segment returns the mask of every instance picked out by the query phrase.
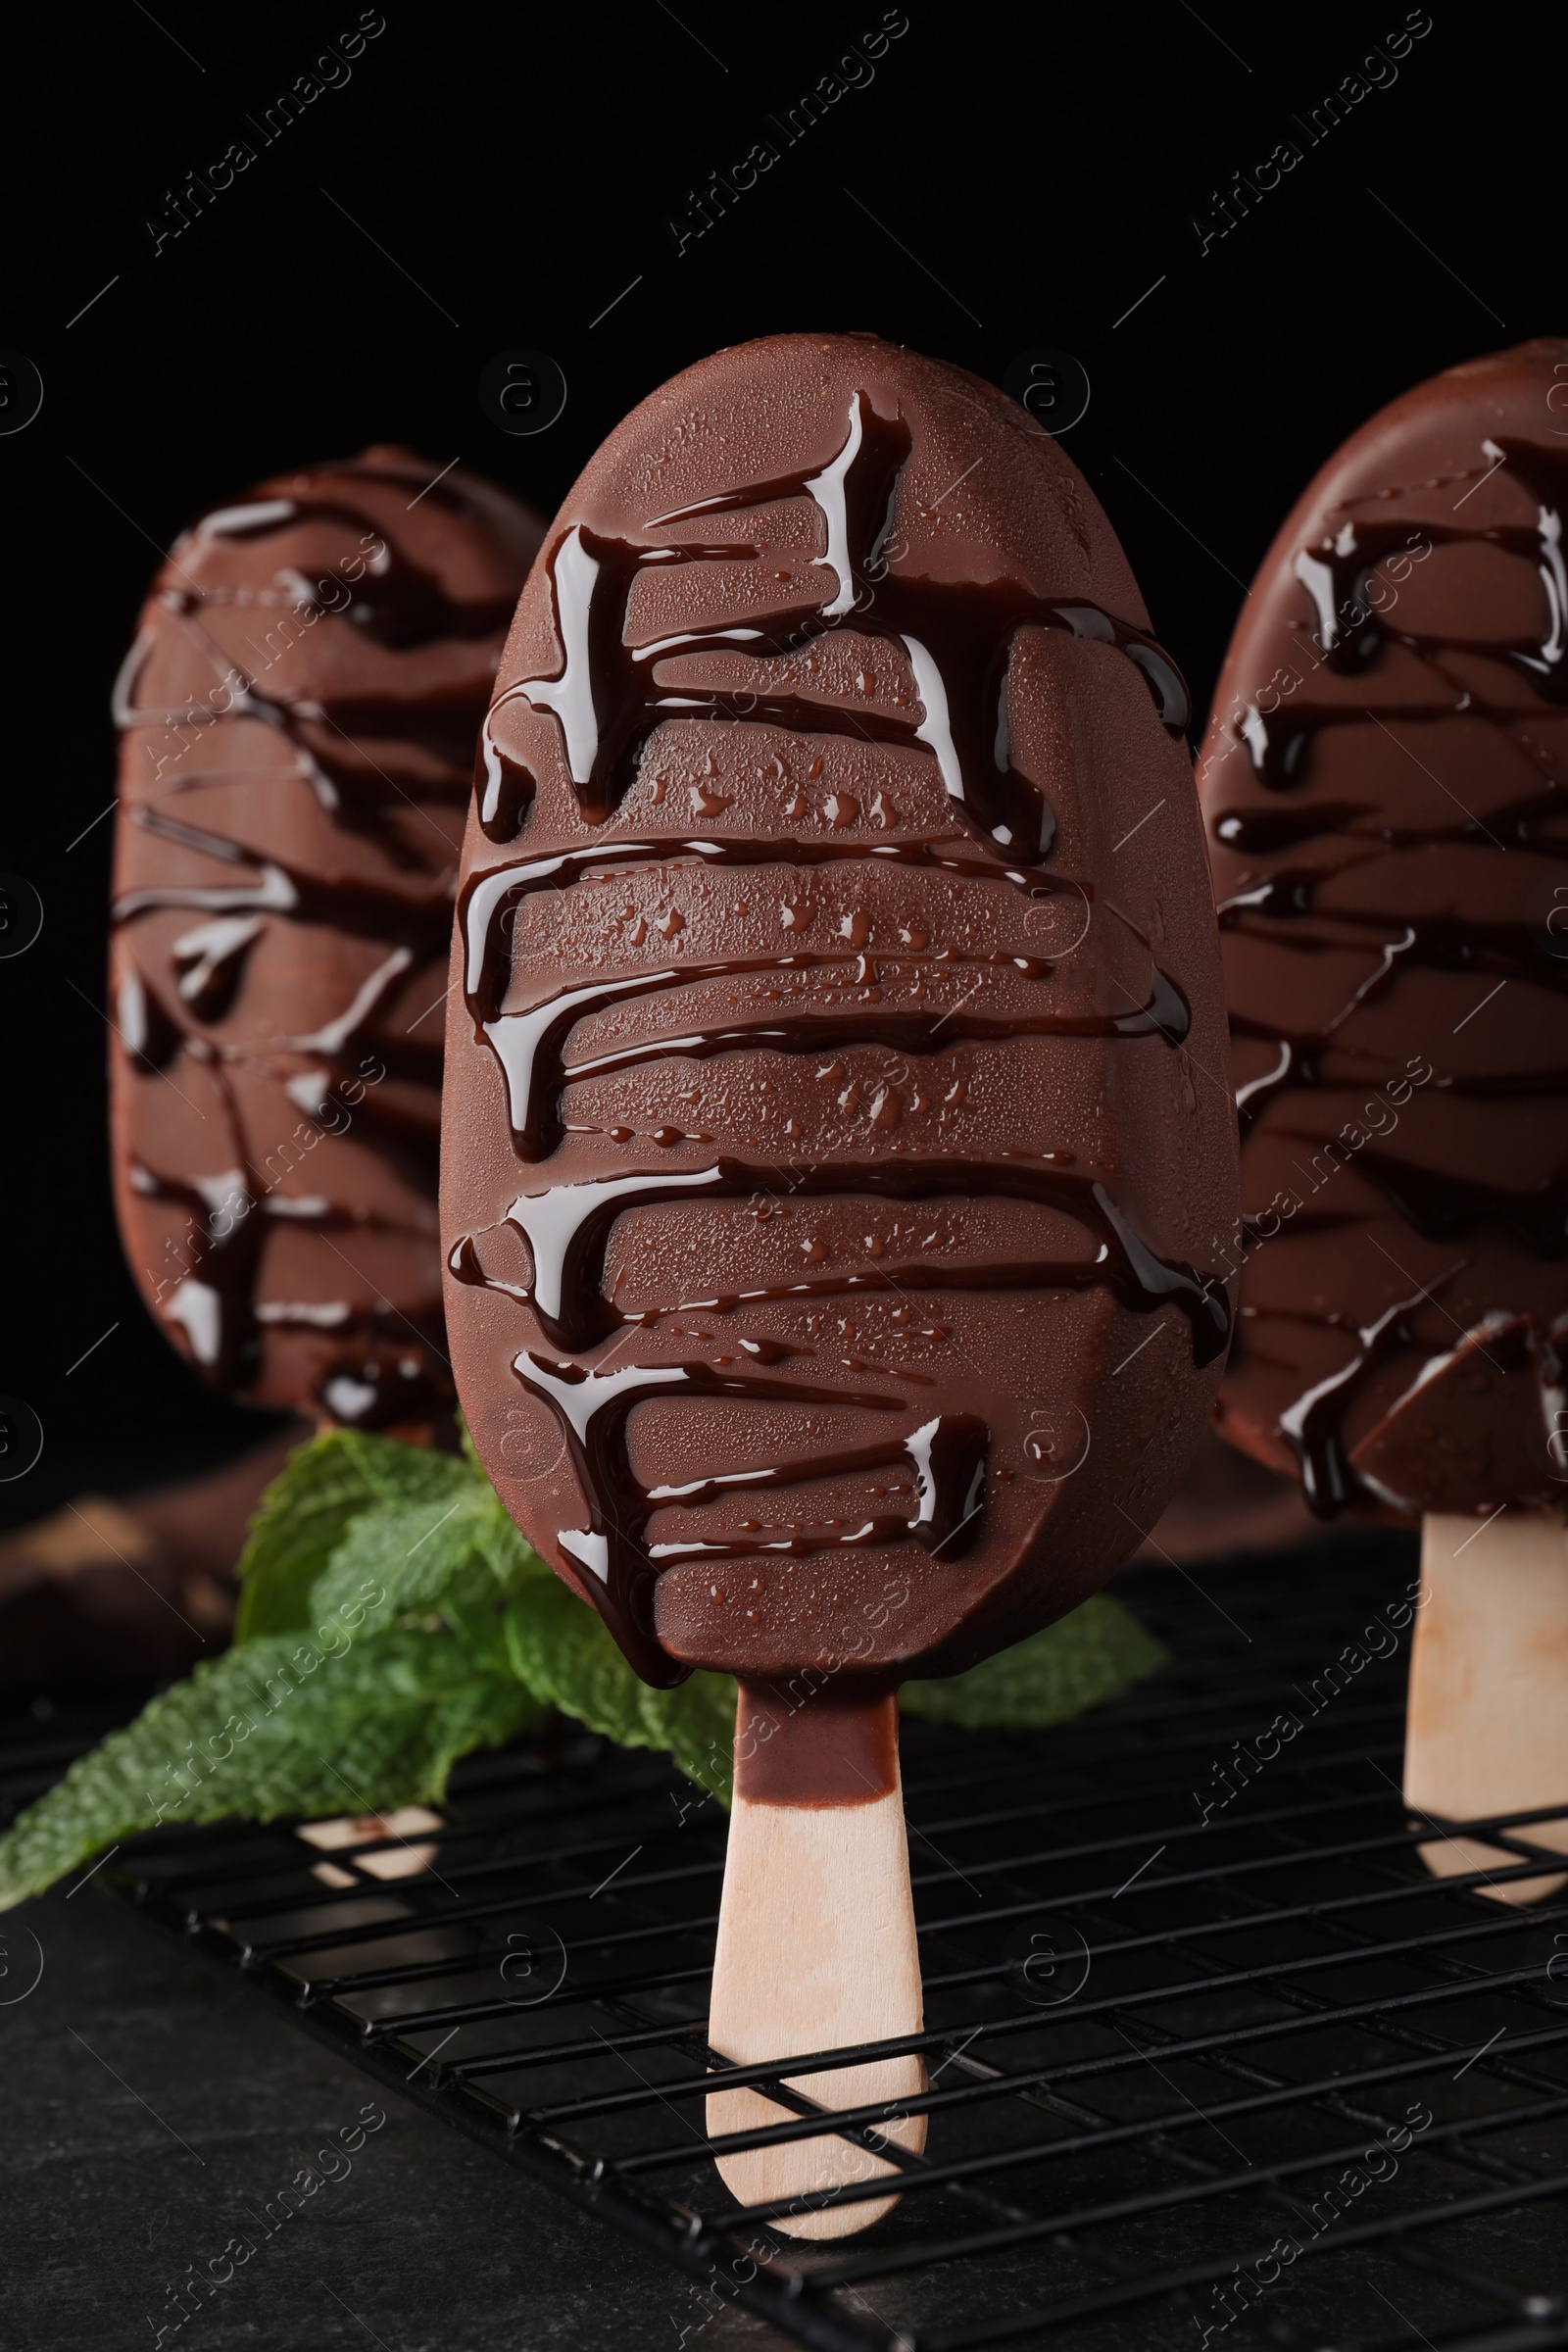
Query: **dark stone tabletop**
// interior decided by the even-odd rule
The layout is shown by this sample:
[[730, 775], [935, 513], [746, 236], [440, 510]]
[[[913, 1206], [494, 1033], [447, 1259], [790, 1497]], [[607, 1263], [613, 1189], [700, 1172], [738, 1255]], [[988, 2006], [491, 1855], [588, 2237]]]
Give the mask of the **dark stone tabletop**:
[[[163, 2326], [165, 2352], [314, 2352], [379, 2344], [385, 2352], [733, 2352], [781, 2342], [774, 2330], [731, 2307], [414, 2105], [378, 2095], [377, 2086], [115, 1898], [89, 1884], [0, 1917], [0, 2076], [7, 2091], [0, 2146], [0, 2341], [12, 2352], [151, 2352]], [[208, 2268], [237, 2237], [256, 2251], [178, 2327], [177, 2283]], [[269, 2237], [262, 2211], [303, 2167], [339, 2175]], [[385, 2115], [342, 2168], [318, 2154]]]

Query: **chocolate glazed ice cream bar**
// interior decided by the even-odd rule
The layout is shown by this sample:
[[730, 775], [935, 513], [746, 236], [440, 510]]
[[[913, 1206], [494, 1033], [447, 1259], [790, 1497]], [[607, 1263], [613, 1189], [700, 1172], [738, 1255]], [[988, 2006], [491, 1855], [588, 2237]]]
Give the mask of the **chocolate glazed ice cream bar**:
[[[706, 1666], [740, 1677], [736, 1788], [710, 2029], [714, 2047], [747, 2064], [918, 2033], [921, 2011], [898, 1767], [895, 1687], [908, 1674], [959, 1670], [1069, 1609], [1109, 1576], [1164, 1505], [1205, 1422], [1230, 1326], [1209, 1245], [1234, 1198], [1234, 1145], [1216, 943], [1179, 681], [1094, 497], [1052, 441], [992, 387], [869, 338], [788, 336], [716, 355], [657, 392], [614, 432], [570, 494], [519, 606], [484, 734], [465, 859], [448, 1044], [441, 1202], [455, 1370], [474, 1440], [516, 1520], [657, 1685]], [[862, 2143], [826, 2136], [724, 2154], [721, 2170], [741, 2198], [792, 2201], [783, 2229], [823, 2236], [864, 2226], [885, 2200], [822, 2209], [811, 2193], [895, 2171]], [[809, 2101], [888, 2100], [887, 2144], [921, 2146], [917, 2056], [801, 2075]], [[723, 2133], [786, 2120], [760, 2093], [716, 2093], [710, 2121]]]
[[[1220, 908], [1241, 1115], [1247, 1263], [1240, 1329], [1222, 1393], [1221, 1432], [1263, 1461], [1298, 1474], [1320, 1513], [1357, 1505], [1423, 1521], [1423, 1601], [1414, 1636], [1405, 1794], [1417, 1814], [1454, 1820], [1568, 1803], [1568, 587], [1562, 538], [1568, 484], [1568, 342], [1553, 339], [1455, 368], [1397, 400], [1349, 440], [1307, 490], [1265, 560], [1231, 647], [1200, 769]], [[1423, 1850], [1446, 1873], [1518, 1862], [1519, 1853], [1457, 1838]], [[1568, 1817], [1520, 1831], [1534, 1844], [1568, 1850]], [[1527, 1877], [1488, 1889], [1519, 1901], [1562, 1883]]]
[[156, 578], [114, 697], [122, 737], [112, 960], [112, 1105], [117, 1203], [128, 1259], [158, 1323], [211, 1383], [255, 1402], [412, 1434], [451, 1408], [452, 1389], [443, 1337], [435, 1192], [446, 964], [472, 751], [515, 598], [543, 533], [537, 518], [496, 487], [394, 448], [270, 480], [183, 534]]

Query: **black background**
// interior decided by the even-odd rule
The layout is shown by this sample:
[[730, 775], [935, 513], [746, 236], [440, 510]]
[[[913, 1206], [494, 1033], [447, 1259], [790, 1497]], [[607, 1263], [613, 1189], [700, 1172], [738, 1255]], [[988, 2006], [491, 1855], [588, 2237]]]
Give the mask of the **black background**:
[[[208, 1396], [152, 1327], [121, 1259], [107, 1183], [103, 972], [115, 755], [108, 695], [158, 553], [186, 522], [268, 473], [391, 438], [481, 469], [550, 512], [610, 427], [661, 380], [717, 346], [781, 329], [871, 329], [1000, 381], [1017, 355], [1044, 344], [1077, 355], [1093, 384], [1089, 414], [1064, 439], [1124, 541], [1155, 624], [1204, 708], [1247, 580], [1307, 479], [1341, 439], [1400, 389], [1466, 358], [1563, 327], [1562, 42], [1548, 48], [1545, 13], [1435, 6], [1393, 78], [1314, 144], [1299, 121], [1407, 19], [1402, 6], [1320, 12], [1302, 23], [1234, 5], [1062, 9], [908, 4], [906, 31], [791, 146], [775, 122], [885, 19], [880, 7], [735, 11], [705, 0], [612, 9], [443, 9], [386, 0], [384, 31], [270, 144], [255, 123], [360, 18], [357, 7], [222, 12], [163, 0], [73, 15], [40, 9], [9, 33], [0, 343], [27, 354], [46, 384], [36, 421], [0, 442], [7, 739], [1, 863], [33, 881], [47, 909], [38, 944], [0, 969], [5, 1117], [0, 1385], [42, 1414], [45, 1460], [0, 1497], [6, 1516], [30, 1515], [89, 1478], [112, 1489], [239, 1446], [258, 1419]], [[486, 360], [514, 344], [551, 353], [569, 384], [562, 417], [537, 438], [507, 437], [480, 413], [475, 384]], [[1220, 227], [1212, 195], [1289, 138], [1302, 160], [1201, 254], [1193, 219]], [[767, 138], [780, 160], [681, 253], [669, 221], [696, 226], [690, 196]], [[147, 222], [173, 228], [168, 197], [240, 139], [257, 160], [156, 253]]]

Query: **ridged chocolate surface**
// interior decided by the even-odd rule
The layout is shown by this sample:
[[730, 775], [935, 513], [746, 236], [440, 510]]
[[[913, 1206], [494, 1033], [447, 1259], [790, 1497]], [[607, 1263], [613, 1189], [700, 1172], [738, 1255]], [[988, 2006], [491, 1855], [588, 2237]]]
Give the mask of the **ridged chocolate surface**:
[[660, 390], [613, 434], [569, 496], [519, 606], [481, 750], [480, 791], [466, 841], [448, 1042], [441, 1211], [458, 1388], [480, 1452], [518, 1522], [655, 1681], [701, 1663], [760, 1677], [814, 1662], [895, 1677], [919, 1661], [976, 1658], [1074, 1604], [1131, 1550], [1178, 1480], [1212, 1396], [1229, 1322], [1212, 1248], [1234, 1210], [1234, 1147], [1216, 949], [1179, 677], [1152, 639], [1135, 584], [1092, 495], [1053, 442], [990, 386], [868, 338], [791, 336], [717, 355]]
[[1460, 1512], [1564, 1496], [1564, 1342], [1568, 1329], [1568, 608], [1562, 518], [1568, 492], [1568, 341], [1544, 340], [1448, 371], [1391, 405], [1334, 456], [1293, 513], [1260, 570], [1232, 643], [1200, 770], [1218, 896], [1243, 1129], [1244, 1307], [1221, 1400], [1222, 1432], [1260, 1459], [1302, 1476], [1314, 1507]]
[[111, 985], [111, 1078], [117, 1205], [128, 1259], [159, 1324], [211, 1383], [246, 1399], [372, 1427], [419, 1421], [451, 1401], [440, 1299], [436, 1183], [446, 961], [474, 743], [516, 595], [543, 531], [537, 518], [494, 486], [395, 448], [268, 481], [183, 535], [156, 578], [115, 694], [121, 751]]

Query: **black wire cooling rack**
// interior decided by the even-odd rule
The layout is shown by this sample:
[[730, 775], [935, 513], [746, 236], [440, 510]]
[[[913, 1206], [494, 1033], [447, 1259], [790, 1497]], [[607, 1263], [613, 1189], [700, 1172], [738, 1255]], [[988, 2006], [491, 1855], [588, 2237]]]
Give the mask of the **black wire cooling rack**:
[[915, 2159], [876, 2135], [891, 2110], [831, 2111], [826, 2127], [898, 2164], [903, 2195], [865, 2235], [816, 2244], [777, 2234], [769, 2206], [738, 2210], [717, 2180], [704, 2101], [716, 2081], [766, 2086], [780, 2122], [728, 2145], [821, 2132], [823, 2111], [782, 2083], [802, 2059], [731, 2069], [704, 2038], [725, 1817], [659, 1762], [567, 1731], [461, 1767], [438, 1825], [320, 1850], [285, 1828], [160, 1834], [104, 1871], [120, 1892], [376, 2078], [818, 2352], [970, 2352], [1004, 2344], [1119, 2352], [1209, 2345], [1532, 2352], [1568, 2344], [1568, 1887], [1521, 1913], [1484, 1889], [1540, 1873], [1530, 1815], [1479, 1824], [1500, 1861], [1444, 1881], [1429, 1876], [1398, 1789], [1407, 1635], [1386, 1631], [1414, 1567], [1403, 1540], [1368, 1539], [1273, 1561], [1130, 1575], [1119, 1590], [1170, 1644], [1173, 1664], [1130, 1697], [1051, 1733], [984, 1737], [906, 1722], [904, 1760], [929, 2027], [919, 2037], [821, 2055], [823, 2067], [918, 2047], [930, 2074], [928, 2147]]

